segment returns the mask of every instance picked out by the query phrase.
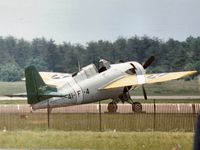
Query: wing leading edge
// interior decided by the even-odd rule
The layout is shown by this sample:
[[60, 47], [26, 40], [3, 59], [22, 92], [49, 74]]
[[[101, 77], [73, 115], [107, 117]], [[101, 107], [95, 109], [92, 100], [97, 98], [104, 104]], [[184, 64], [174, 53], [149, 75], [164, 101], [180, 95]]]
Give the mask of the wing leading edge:
[[[145, 79], [145, 83], [143, 84], [148, 84], [159, 83], [164, 82], [181, 78], [189, 76], [194, 74], [198, 72], [196, 71], [184, 71], [182, 72], [176, 72], [164, 73], [150, 74], [146, 74], [144, 75]], [[128, 86], [133, 86], [142, 85], [138, 80], [138, 79], [137, 75], [127, 75], [122, 78], [118, 80], [112, 82], [105, 86], [106, 87], [100, 88], [103, 90], [117, 88]]]

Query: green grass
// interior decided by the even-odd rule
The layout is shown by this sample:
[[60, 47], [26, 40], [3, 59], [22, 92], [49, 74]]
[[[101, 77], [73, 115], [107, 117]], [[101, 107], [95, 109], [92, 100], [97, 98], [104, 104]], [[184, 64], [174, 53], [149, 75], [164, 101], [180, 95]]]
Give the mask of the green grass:
[[130, 133], [124, 132], [75, 132], [53, 131], [18, 131], [4, 132], [0, 132], [0, 148], [17, 148], [22, 149], [29, 148], [38, 148], [36, 149], [45, 148], [63, 148], [67, 149], [68, 148], [76, 149], [111, 150], [134, 150], [132, 149], [141, 150], [157, 150], [155, 149], [164, 150], [175, 150], [175, 148], [179, 148], [182, 150], [187, 150], [192, 149], [193, 139], [193, 133], [175, 132], [171, 133], [161, 132], [128, 132]]
[[13, 94], [20, 93], [24, 93], [26, 91], [25, 87], [25, 83], [24, 81], [21, 81], [17, 82], [0, 82], [0, 95]]
[[1, 105], [7, 104], [5, 105], [14, 104], [27, 104], [27, 100], [1, 100], [0, 102], [0, 106]]
[[[182, 80], [176, 80], [162, 83], [158, 84], [150, 84], [145, 86], [146, 91], [148, 95], [154, 95], [158, 96], [167, 95], [182, 95], [180, 96], [187, 95], [200, 95], [200, 84], [198, 80], [197, 79], [195, 80], [188, 81]], [[137, 89], [132, 91], [131, 94], [132, 95], [143, 95], [142, 90], [141, 88], [137, 88]]]

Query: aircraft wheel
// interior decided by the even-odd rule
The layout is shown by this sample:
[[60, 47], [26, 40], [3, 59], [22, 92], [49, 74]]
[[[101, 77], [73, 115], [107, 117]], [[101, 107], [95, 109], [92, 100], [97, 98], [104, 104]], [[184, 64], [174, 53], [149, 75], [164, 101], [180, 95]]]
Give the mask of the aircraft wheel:
[[107, 108], [109, 113], [115, 113], [117, 110], [117, 103], [113, 102], [111, 102], [109, 103]]
[[134, 102], [132, 105], [132, 111], [135, 112], [142, 112], [142, 104], [138, 102]]

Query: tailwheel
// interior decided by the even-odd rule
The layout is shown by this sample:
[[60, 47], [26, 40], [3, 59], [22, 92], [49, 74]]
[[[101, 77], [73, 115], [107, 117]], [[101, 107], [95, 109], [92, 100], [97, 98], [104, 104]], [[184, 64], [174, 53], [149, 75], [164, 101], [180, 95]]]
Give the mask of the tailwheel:
[[115, 102], [111, 102], [109, 103], [107, 108], [109, 113], [116, 113], [118, 106], [117, 108], [117, 103]]
[[134, 102], [133, 104], [132, 102], [132, 111], [138, 113], [138, 112], [142, 112], [142, 104], [138, 102]]

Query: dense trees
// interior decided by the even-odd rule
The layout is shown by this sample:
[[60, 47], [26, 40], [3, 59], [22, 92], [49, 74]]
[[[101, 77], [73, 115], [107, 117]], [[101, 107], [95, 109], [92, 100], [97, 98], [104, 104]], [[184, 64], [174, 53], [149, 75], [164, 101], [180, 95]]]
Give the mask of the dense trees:
[[88, 42], [85, 46], [78, 44], [73, 45], [69, 43], [57, 44], [52, 40], [47, 40], [44, 38], [36, 38], [31, 41], [27, 41], [23, 39], [17, 39], [11, 36], [7, 37], [0, 37], [0, 81], [13, 81], [20, 80], [23, 75], [24, 68], [30, 65], [35, 65], [39, 70], [44, 71], [71, 72], [74, 72], [78, 70], [78, 63], [82, 66], [92, 63], [95, 63], [98, 68], [98, 60], [102, 58], [109, 60], [113, 63], [117, 63], [120, 60], [128, 61], [133, 60], [143, 63], [146, 59], [152, 55], [156, 56], [156, 60], [148, 70], [150, 72], [176, 71], [198, 69], [196, 70], [200, 71], [200, 37], [195, 38], [193, 37], [189, 37], [184, 41], [181, 42], [173, 39], [169, 39], [168, 41], [163, 41], [157, 38], [150, 38], [146, 36], [140, 37], [135, 36], [127, 39], [122, 37], [113, 42], [100, 40]]

